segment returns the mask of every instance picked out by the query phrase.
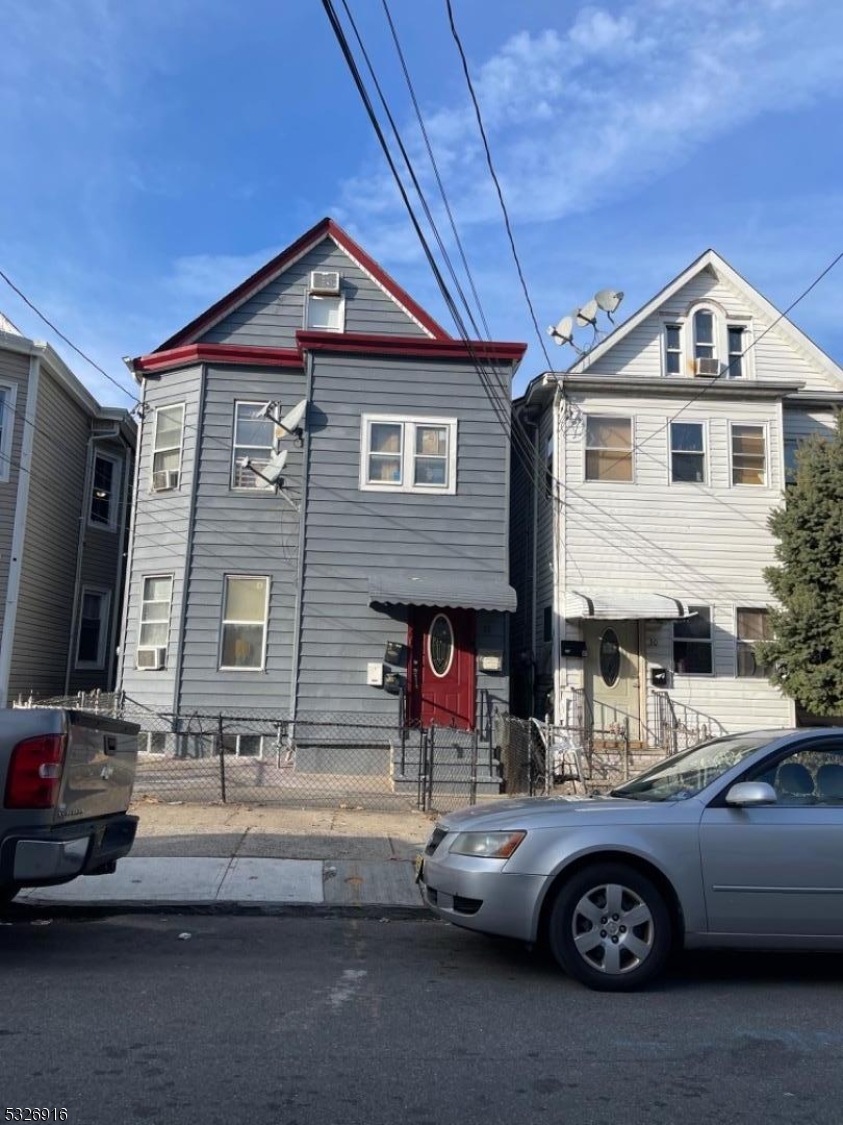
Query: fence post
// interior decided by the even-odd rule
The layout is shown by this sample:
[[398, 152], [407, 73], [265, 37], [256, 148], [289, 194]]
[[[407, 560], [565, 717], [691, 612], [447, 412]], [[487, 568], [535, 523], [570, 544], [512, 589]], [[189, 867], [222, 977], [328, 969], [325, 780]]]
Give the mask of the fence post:
[[475, 805], [477, 801], [477, 777], [478, 755], [478, 733], [476, 729], [472, 731], [471, 746], [471, 769], [470, 784], [469, 805]]
[[218, 730], [217, 735], [218, 749], [218, 753], [220, 768], [220, 781], [221, 797], [222, 803], [226, 803], [226, 783], [224, 759], [225, 758], [223, 740], [223, 717], [221, 712], [218, 717]]
[[550, 718], [546, 713], [544, 725], [545, 759], [544, 795], [548, 797], [551, 793], [553, 771], [552, 748], [552, 740]]
[[427, 735], [423, 728], [419, 729], [419, 737], [418, 773], [417, 788], [417, 805], [422, 811], [426, 811], [426, 773], [427, 751]]
[[399, 714], [400, 748], [401, 750], [400, 769], [401, 776], [405, 777], [406, 759], [406, 741], [407, 735], [405, 709], [405, 690], [402, 684], [399, 688], [398, 698]]
[[433, 807], [433, 798], [435, 751], [435, 726], [432, 722], [429, 733], [429, 757], [427, 773], [427, 779], [428, 797], [426, 807], [427, 812]]
[[623, 771], [624, 781], [629, 780], [630, 772], [630, 746], [629, 723], [628, 717], [624, 722], [624, 752]]

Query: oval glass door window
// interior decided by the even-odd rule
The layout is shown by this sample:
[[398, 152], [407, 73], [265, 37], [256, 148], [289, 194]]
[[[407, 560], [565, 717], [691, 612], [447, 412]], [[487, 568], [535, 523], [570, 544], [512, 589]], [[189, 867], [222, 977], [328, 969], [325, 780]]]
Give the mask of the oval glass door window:
[[439, 613], [433, 620], [430, 627], [428, 638], [428, 658], [431, 669], [436, 676], [441, 678], [447, 675], [451, 668], [454, 657], [454, 633], [452, 625], [447, 615]]
[[605, 684], [610, 687], [614, 686], [617, 682], [619, 677], [621, 656], [618, 636], [613, 629], [607, 629], [603, 634], [600, 641], [599, 658], [599, 669]]

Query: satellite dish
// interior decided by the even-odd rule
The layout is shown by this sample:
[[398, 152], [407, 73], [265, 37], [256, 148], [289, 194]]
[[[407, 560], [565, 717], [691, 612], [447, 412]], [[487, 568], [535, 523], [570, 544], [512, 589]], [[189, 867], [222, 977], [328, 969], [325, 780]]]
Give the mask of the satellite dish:
[[269, 417], [274, 419], [274, 417], [280, 405], [281, 404], [273, 400], [266, 403], [257, 413], [256, 418], [263, 419]]
[[594, 301], [599, 308], [607, 313], [610, 320], [612, 320], [612, 315], [618, 308], [623, 300], [624, 292], [608, 288], [599, 291], [595, 296]]
[[307, 399], [303, 399], [282, 418], [276, 420], [277, 428], [283, 432], [277, 435], [280, 438], [291, 436], [301, 437], [302, 427], [307, 408]]
[[596, 299], [593, 299], [581, 307], [575, 310], [574, 315], [577, 324], [582, 327], [591, 326], [596, 328], [596, 320], [598, 308]]
[[261, 474], [270, 484], [275, 485], [277, 484], [284, 470], [289, 454], [288, 450], [284, 450], [272, 454], [267, 464], [264, 468]]
[[569, 343], [573, 343], [573, 319], [569, 315], [561, 319], [555, 327], [549, 327], [548, 332], [559, 346]]

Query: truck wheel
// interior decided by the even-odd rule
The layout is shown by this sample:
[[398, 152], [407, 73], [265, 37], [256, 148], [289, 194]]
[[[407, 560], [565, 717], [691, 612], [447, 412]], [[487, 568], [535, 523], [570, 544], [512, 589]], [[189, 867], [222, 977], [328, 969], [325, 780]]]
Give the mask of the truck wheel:
[[550, 944], [554, 956], [567, 973], [591, 988], [604, 991], [631, 991], [652, 980], [664, 969], [670, 955], [674, 939], [670, 916], [662, 894], [647, 877], [631, 866], [615, 863], [598, 863], [581, 870], [564, 884], [553, 906], [549, 929]]
[[20, 884], [13, 883], [9, 884], [4, 884], [0, 885], [0, 907], [4, 904], [12, 901], [22, 888]]

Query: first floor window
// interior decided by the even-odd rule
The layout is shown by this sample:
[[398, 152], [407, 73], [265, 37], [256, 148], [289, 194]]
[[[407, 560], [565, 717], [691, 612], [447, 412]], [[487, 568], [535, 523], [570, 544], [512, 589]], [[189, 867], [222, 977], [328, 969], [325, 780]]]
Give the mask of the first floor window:
[[731, 428], [732, 462], [732, 484], [739, 485], [764, 486], [766, 482], [766, 435], [764, 425], [754, 425], [733, 424]]
[[702, 423], [688, 422], [672, 422], [670, 426], [671, 458], [671, 481], [676, 482], [705, 483], [705, 459], [704, 428]]
[[261, 472], [265, 469], [272, 454], [276, 451], [275, 424], [271, 418], [258, 416], [264, 404], [252, 402], [235, 402], [234, 427], [232, 447], [232, 464], [231, 487], [237, 489], [271, 489], [271, 485], [243, 463], [248, 460], [254, 468]]
[[261, 670], [264, 665], [268, 608], [269, 577], [260, 577], [227, 575], [224, 581], [221, 651], [220, 667], [224, 669], [243, 670]]
[[800, 442], [798, 438], [785, 438], [784, 443], [785, 486], [791, 486], [796, 482], [797, 474], [797, 454]]
[[179, 488], [185, 406], [181, 403], [172, 405], [159, 407], [155, 413], [152, 467], [152, 487], [154, 491], [160, 491]]
[[83, 589], [81, 600], [77, 652], [77, 665], [101, 669], [104, 665], [110, 595], [108, 592]]
[[585, 479], [589, 481], [633, 481], [632, 422], [630, 418], [588, 415], [586, 425]]
[[456, 419], [407, 419], [384, 416], [363, 416], [361, 460], [361, 488], [371, 490], [417, 492], [433, 491], [453, 494], [456, 489]]
[[[173, 575], [146, 576], [143, 580], [138, 647], [138, 666], [164, 667], [166, 663], [166, 650], [168, 645], [173, 587]], [[163, 660], [159, 663], [150, 659], [150, 652], [163, 650]]]
[[768, 610], [757, 608], [737, 608], [737, 677], [758, 678], [766, 678], [766, 670], [756, 659], [755, 646], [758, 642], [772, 639]]
[[690, 617], [673, 622], [673, 655], [675, 672], [680, 675], [709, 674], [713, 673], [713, 653], [711, 611], [709, 606], [691, 605], [689, 609]]

